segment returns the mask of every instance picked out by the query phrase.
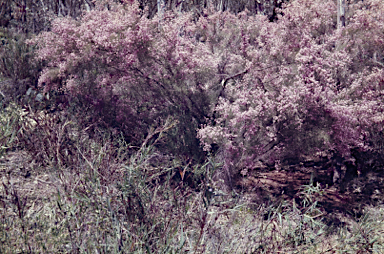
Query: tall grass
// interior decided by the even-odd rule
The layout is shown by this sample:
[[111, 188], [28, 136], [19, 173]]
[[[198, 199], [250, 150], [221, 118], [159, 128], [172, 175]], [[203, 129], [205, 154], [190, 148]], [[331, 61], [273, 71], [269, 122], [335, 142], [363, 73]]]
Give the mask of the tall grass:
[[[0, 253], [383, 253], [384, 234], [383, 229], [384, 209], [379, 207], [367, 209], [365, 215], [359, 219], [350, 219], [349, 223], [335, 228], [326, 223], [326, 214], [317, 202], [323, 191], [319, 185], [305, 185], [295, 200], [287, 200], [272, 204], [252, 204], [245, 194], [221, 190], [219, 184], [212, 180], [216, 170], [221, 170], [221, 163], [212, 154], [204, 164], [193, 165], [157, 150], [156, 145], [167, 131], [174, 127], [175, 122], [170, 119], [160, 127], [151, 129], [141, 147], [132, 147], [121, 138], [114, 136], [106, 130], [99, 130], [91, 136], [86, 129], [79, 129], [74, 121], [64, 116], [26, 112], [16, 105], [11, 105], [1, 112], [0, 139], [1, 143], [0, 228]], [[24, 164], [28, 167], [29, 175], [20, 173]]]

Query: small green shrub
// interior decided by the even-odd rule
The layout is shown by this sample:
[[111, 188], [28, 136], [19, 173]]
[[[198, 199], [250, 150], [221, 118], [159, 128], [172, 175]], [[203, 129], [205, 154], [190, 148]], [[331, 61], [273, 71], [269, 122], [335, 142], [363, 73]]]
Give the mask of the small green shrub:
[[2, 80], [0, 83], [1, 99], [4, 104], [6, 104], [16, 100], [22, 100], [26, 102], [25, 94], [30, 87], [33, 88], [37, 85], [38, 74], [41, 70], [41, 63], [34, 61], [34, 47], [25, 43], [29, 36], [25, 34], [16, 32], [11, 29], [0, 28], [0, 79]]

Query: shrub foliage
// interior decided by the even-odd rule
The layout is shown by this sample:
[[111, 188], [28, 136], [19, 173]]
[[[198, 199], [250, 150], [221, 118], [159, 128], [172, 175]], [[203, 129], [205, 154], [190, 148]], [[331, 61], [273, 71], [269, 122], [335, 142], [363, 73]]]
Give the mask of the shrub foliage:
[[285, 4], [276, 22], [270, 22], [266, 16], [252, 15], [246, 11], [236, 15], [228, 12], [215, 12], [206, 10], [198, 19], [192, 15], [169, 12], [149, 20], [136, 3], [116, 4], [106, 10], [93, 10], [84, 14], [81, 20], [61, 18], [54, 21], [50, 32], [44, 32], [32, 41], [39, 47], [38, 59], [46, 61], [47, 65], [38, 82], [46, 90], [59, 91], [69, 96], [71, 102], [88, 110], [87, 122], [103, 122], [121, 131], [133, 142], [142, 140], [149, 126], [157, 124], [170, 115], [180, 122], [173, 134], [169, 134], [167, 147], [176, 152], [201, 154], [195, 132], [207, 152], [214, 146], [220, 148], [227, 167], [233, 168], [246, 167], [252, 168], [260, 160], [272, 162], [312, 157], [321, 152], [333, 151], [347, 158], [351, 156], [351, 148], [363, 151], [376, 148], [381, 137], [378, 133], [382, 130], [383, 109], [381, 105], [383, 75], [382, 50], [382, 11], [384, 7], [380, 1], [370, 1], [350, 5], [345, 27], [337, 27], [337, 4], [333, 1], [320, 1], [298, 0]]
[[[360, 4], [351, 5], [350, 19], [345, 27], [337, 29], [336, 11], [337, 5], [332, 1], [313, 1], [299, 0], [289, 4], [282, 10], [282, 14], [277, 22], [268, 24], [247, 20], [245, 24], [253, 29], [259, 28], [261, 32], [244, 33], [242, 46], [246, 48], [246, 55], [236, 54], [247, 63], [243, 76], [224, 88], [224, 93], [215, 109], [218, 115], [213, 124], [205, 125], [198, 134], [208, 151], [213, 143], [223, 148], [228, 167], [253, 167], [258, 160], [281, 161], [294, 157], [301, 159], [322, 152], [333, 151], [348, 159], [352, 148], [363, 150], [373, 149], [372, 141], [380, 138], [372, 129], [381, 130], [383, 117], [382, 94], [383, 66], [380, 55], [383, 37], [380, 31], [382, 17], [371, 13], [372, 8], [383, 10], [383, 5], [377, 1], [365, 2], [364, 9]], [[236, 20], [236, 26], [240, 28], [243, 20], [240, 15]], [[367, 36], [366, 31], [371, 34], [375, 36]]]

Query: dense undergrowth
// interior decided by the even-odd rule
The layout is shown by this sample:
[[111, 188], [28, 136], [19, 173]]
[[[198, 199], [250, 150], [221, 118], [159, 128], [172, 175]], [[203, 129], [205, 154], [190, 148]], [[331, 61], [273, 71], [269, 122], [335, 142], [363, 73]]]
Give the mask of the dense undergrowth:
[[[44, 19], [51, 26], [38, 35], [23, 33], [12, 28], [0, 29], [0, 101], [0, 253], [384, 253], [384, 211], [379, 197], [384, 188], [375, 185], [376, 206], [361, 206], [358, 213], [325, 209], [324, 197], [331, 187], [336, 194], [352, 195], [348, 188], [351, 182], [367, 178], [371, 171], [382, 172], [383, 166], [383, 40], [383, 4], [375, 0], [351, 4], [344, 27], [338, 26], [335, 1], [295, 0], [275, 11], [276, 20], [244, 11], [236, 14], [205, 9], [201, 14], [171, 11], [152, 16], [137, 2], [98, 4], [81, 15]], [[240, 186], [236, 180], [255, 177], [254, 172], [262, 168], [278, 174], [285, 166], [297, 170], [311, 164], [308, 181], [290, 196], [270, 191], [274, 197], [253, 198], [262, 194]], [[364, 186], [353, 188], [364, 193]]]
[[27, 112], [19, 106], [11, 105], [1, 112], [2, 123], [1, 136], [2, 143], [0, 229], [1, 253], [280, 253], [383, 253], [383, 228], [384, 210], [380, 207], [367, 207], [361, 217], [346, 216], [343, 224], [335, 225], [327, 219], [328, 215], [317, 202], [324, 190], [320, 185], [305, 185], [296, 199], [268, 203], [251, 203], [246, 194], [234, 189], [228, 193], [219, 182], [213, 180], [214, 172], [222, 170], [222, 162], [216, 161], [214, 156], [209, 156], [203, 164], [192, 164], [161, 152], [154, 147], [175, 124], [171, 119], [162, 126], [151, 130], [140, 148], [130, 146], [120, 137], [112, 137], [110, 131], [99, 129], [92, 138], [74, 122], [57, 115]]

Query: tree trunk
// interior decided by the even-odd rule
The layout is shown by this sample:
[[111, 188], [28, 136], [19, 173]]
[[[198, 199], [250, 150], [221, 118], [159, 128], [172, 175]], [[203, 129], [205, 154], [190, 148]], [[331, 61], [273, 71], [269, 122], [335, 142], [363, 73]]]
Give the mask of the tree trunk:
[[165, 5], [164, 0], [157, 0], [158, 16], [159, 14], [160, 19], [162, 19], [163, 18]]
[[337, 19], [337, 28], [340, 29], [340, 28], [345, 26], [345, 0], [336, 0], [338, 1]]

